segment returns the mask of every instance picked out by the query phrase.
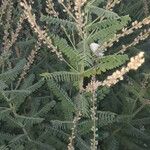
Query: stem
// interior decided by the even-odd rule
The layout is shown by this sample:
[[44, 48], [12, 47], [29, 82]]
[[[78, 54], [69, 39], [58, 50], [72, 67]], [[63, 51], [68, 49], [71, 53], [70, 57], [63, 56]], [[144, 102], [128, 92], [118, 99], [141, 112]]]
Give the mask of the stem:
[[134, 112], [133, 117], [134, 117], [147, 105], [145, 103], [143, 104]]
[[32, 141], [27, 132], [25, 128], [23, 127], [22, 129], [24, 133], [27, 137], [28, 140], [31, 141]]
[[[94, 89], [92, 92], [92, 97], [91, 101], [92, 103], [91, 114], [91, 118], [93, 122], [93, 125], [91, 129], [93, 133], [93, 139], [91, 139], [91, 150], [97, 150], [98, 141], [96, 140], [97, 136], [96, 131], [97, 133], [98, 128], [97, 130], [96, 123], [98, 118], [96, 116], [96, 112], [97, 108], [96, 104], [97, 98], [96, 92]], [[94, 82], [95, 78], [95, 77], [93, 77], [92, 79]]]
[[[140, 97], [142, 95], [143, 91], [143, 89], [147, 88], [146, 87], [145, 85], [146, 85], [148, 79], [147, 78], [145, 79], [144, 80], [142, 84], [141, 90], [140, 90], [138, 95], [136, 95]], [[138, 97], [137, 97], [134, 103], [132, 109], [132, 113], [134, 111], [136, 104], [136, 103], [138, 99]]]
[[69, 15], [77, 22], [77, 20], [76, 19], [66, 6], [65, 6], [63, 2], [60, 2], [60, 3], [64, 8]]
[[[6, 96], [3, 92], [2, 94], [9, 106], [15, 118], [16, 116], [17, 118], [18, 113], [17, 115], [15, 108], [11, 102], [10, 103], [10, 98], [9, 100], [7, 96], [6, 98]], [[18, 121], [19, 122], [17, 122], [13, 120], [11, 119], [13, 118], [9, 118], [8, 116], [8, 118], [18, 125], [21, 129], [22, 127], [22, 129], [24, 133], [27, 137], [28, 140], [31, 141], [31, 139], [28, 134], [22, 123]]]
[[63, 58], [63, 61], [72, 69], [76, 72], [79, 72], [71, 65]]
[[97, 20], [101, 18], [100, 22], [103, 20], [103, 16], [102, 19], [100, 16], [98, 17], [89, 24], [86, 26], [85, 25], [85, 29], [86, 29], [92, 25], [97, 21], [99, 21]]
[[[81, 93], [82, 89], [83, 91], [83, 87], [84, 75], [83, 77], [84, 69], [85, 69], [84, 66], [84, 60], [82, 60], [81, 68], [80, 72], [81, 74], [79, 88]], [[85, 57], [86, 45], [85, 47], [86, 43], [85, 45], [85, 40], [84, 38], [83, 45], [83, 50], [84, 48], [83, 52], [84, 56], [82, 57], [86, 58]]]
[[77, 125], [80, 119], [81, 119], [81, 114], [79, 110], [78, 112], [77, 110], [76, 115], [73, 120], [73, 126], [71, 130], [72, 130], [71, 135], [69, 138], [68, 150], [75, 150], [74, 145], [74, 141], [76, 134], [77, 129]]
[[71, 39], [66, 30], [64, 27], [65, 26], [61, 26], [64, 31], [65, 34], [72, 45], [75, 50], [76, 50], [75, 44], [74, 46], [72, 39], [71, 41]]
[[72, 34], [73, 44], [74, 46], [76, 42], [75, 41], [74, 33], [72, 29]]

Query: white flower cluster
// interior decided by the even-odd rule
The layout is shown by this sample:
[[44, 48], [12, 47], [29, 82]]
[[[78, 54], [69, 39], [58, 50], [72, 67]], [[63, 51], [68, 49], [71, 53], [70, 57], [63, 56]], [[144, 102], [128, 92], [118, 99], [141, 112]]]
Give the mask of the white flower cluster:
[[115, 71], [112, 75], [108, 76], [103, 82], [95, 81], [93, 81], [87, 85], [86, 90], [86, 91], [91, 92], [95, 91], [99, 86], [107, 86], [109, 87], [114, 85], [120, 81], [121, 80], [123, 80], [123, 76], [128, 72], [131, 70], [137, 70], [144, 62], [145, 61], [144, 56], [144, 52], [140, 52], [139, 54], [134, 57], [131, 58], [129, 64], [128, 62], [127, 67], [120, 68], [122, 69], [120, 70]]
[[144, 52], [140, 52], [139, 54], [134, 57], [131, 58], [129, 64], [128, 62], [127, 67], [124, 67], [120, 70], [118, 70], [112, 74], [113, 75], [107, 77], [107, 79], [103, 81], [102, 85], [105, 86], [105, 85], [110, 87], [110, 86], [114, 85], [121, 80], [123, 80], [123, 75], [130, 71], [131, 70], [137, 70], [144, 62], [145, 61], [144, 56]]
[[97, 56], [100, 57], [104, 56], [104, 51], [106, 50], [99, 50], [100, 46], [99, 44], [95, 43], [91, 43], [90, 46], [91, 51]]
[[145, 59], [143, 58], [144, 54], [144, 52], [140, 52], [139, 55], [135, 56], [133, 59], [133, 56], [130, 60], [130, 61], [127, 66], [128, 66], [128, 69], [131, 69], [136, 70], [144, 63]]

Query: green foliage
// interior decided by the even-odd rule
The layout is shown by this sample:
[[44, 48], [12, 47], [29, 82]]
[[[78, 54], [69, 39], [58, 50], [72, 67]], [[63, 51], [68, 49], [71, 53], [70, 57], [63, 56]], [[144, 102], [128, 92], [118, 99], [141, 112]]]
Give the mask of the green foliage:
[[75, 30], [76, 28], [76, 27], [75, 23], [70, 21], [58, 18], [53, 18], [55, 17], [42, 15], [41, 16], [40, 20], [43, 22], [45, 22], [50, 25], [61, 26], [63, 26], [69, 29], [70, 30]]
[[91, 35], [88, 40], [89, 43], [95, 41], [97, 41], [98, 40], [100, 44], [104, 42], [108, 42], [112, 37], [113, 39], [114, 34], [115, 34], [124, 27], [128, 25], [129, 21], [131, 21], [130, 17], [128, 16], [121, 16], [120, 18], [110, 19], [104, 20], [100, 22], [93, 23], [92, 25], [87, 26], [87, 30], [94, 31], [95, 31], [94, 34]]
[[[130, 19], [129, 15], [125, 15], [127, 16], [122, 16], [116, 19], [110, 19], [104, 20], [100, 22], [93, 23], [92, 25], [88, 26], [87, 27], [87, 28], [89, 31], [97, 29], [99, 30], [106, 29], [109, 27], [110, 30], [112, 28], [115, 33], [117, 30], [123, 29], [121, 28], [127, 25], [130, 20], [131, 22], [131, 17]], [[112, 27], [116, 27], [116, 29], [114, 28]]]
[[0, 74], [0, 80], [1, 80], [8, 83], [8, 84], [14, 80], [21, 71], [23, 66], [24, 66], [26, 61], [25, 60], [21, 60], [15, 67], [16, 68], [10, 69], [9, 70], [5, 72]]
[[61, 38], [58, 36], [52, 36], [52, 38], [54, 41], [54, 43], [61, 52], [69, 59], [69, 63], [76, 67], [77, 66], [77, 62], [80, 60], [80, 56], [78, 51], [74, 49], [72, 48], [74, 47], [69, 46], [66, 40], [62, 38]]
[[143, 0], [140, 0], [135, 3], [135, 1], [133, 0], [129, 0], [131, 1], [122, 1], [122, 2], [119, 8], [118, 7], [118, 12], [123, 15], [126, 14], [130, 14], [131, 18], [135, 19], [133, 20], [142, 19], [144, 17], [149, 15], [150, 13], [149, 11], [150, 5], [149, 1], [145, 0], [147, 1]]
[[106, 10], [102, 8], [90, 5], [88, 5], [86, 9], [87, 9], [89, 13], [94, 14], [95, 14], [99, 17], [101, 18], [101, 17], [105, 16], [106, 18], [113, 19], [119, 18], [118, 14], [115, 13], [108, 10]]
[[50, 79], [48, 80], [52, 79], [57, 81], [58, 82], [64, 81], [67, 82], [72, 82], [79, 81], [80, 75], [80, 74], [75, 72], [71, 72], [59, 71], [60, 72], [47, 73], [43, 73], [40, 75], [46, 79]]
[[99, 126], [103, 126], [111, 124], [116, 121], [116, 114], [111, 112], [99, 111], [98, 112], [98, 118]]
[[[34, 4], [30, 3], [32, 7], [32, 13], [36, 14], [37, 29], [45, 30], [47, 37], [58, 51], [62, 53], [62, 60], [56, 57], [55, 53], [49, 53], [52, 49], [41, 43], [43, 39], [37, 38], [32, 25], [26, 21], [23, 22], [21, 30], [17, 36], [16, 42], [11, 43], [19, 20], [20, 14], [24, 13], [19, 1], [4, 0], [2, 3], [6, 3], [7, 7], [3, 9], [4, 5], [0, 3], [0, 25], [1, 29], [0, 34], [0, 66], [0, 150], [66, 150], [71, 135], [74, 128], [74, 120], [76, 116], [76, 112], [81, 111], [81, 117], [76, 124], [73, 143], [75, 150], [91, 150], [91, 139], [93, 139], [93, 127], [96, 131], [95, 140], [99, 141], [97, 149], [106, 150], [149, 150], [150, 146], [149, 142], [150, 138], [150, 126], [149, 107], [150, 91], [149, 58], [149, 52], [146, 53], [146, 62], [142, 69], [135, 76], [135, 72], [125, 75], [125, 79], [112, 88], [106, 87], [99, 87], [95, 93], [96, 99], [96, 110], [93, 106], [93, 93], [89, 93], [85, 89], [93, 76], [96, 80], [103, 81], [115, 70], [123, 66], [129, 59], [128, 55], [131, 56], [139, 51], [135, 48], [130, 48], [135, 51], [128, 54], [119, 54], [117, 53], [123, 43], [125, 43], [130, 39], [122, 38], [120, 42], [114, 44], [108, 51], [101, 49], [98, 51], [103, 53], [103, 56], [97, 56], [91, 51], [90, 44], [95, 43], [102, 45], [110, 40], [131, 22], [131, 18], [142, 17], [145, 10], [141, 7], [143, 3], [142, 0], [135, 2], [127, 0], [128, 4], [123, 1], [112, 10], [105, 10], [107, 0], [89, 0], [82, 8], [83, 15], [85, 24], [79, 25], [81, 20], [76, 20], [77, 10], [74, 10], [74, 0], [71, 1], [73, 4], [69, 10], [71, 12], [63, 11], [63, 6], [57, 1], [53, 1], [54, 10], [59, 12], [58, 16], [49, 15], [45, 9], [46, 5], [45, 1], [39, 0], [35, 1]], [[38, 40], [41, 45], [34, 58], [32, 50]], [[93, 109], [96, 114], [95, 126], [93, 122]], [[12, 44], [8, 51], [4, 45]], [[67, 8], [70, 1], [66, 0], [65, 4]]]
[[97, 64], [84, 72], [84, 76], [87, 77], [94, 75], [92, 74], [96, 75], [98, 74], [99, 76], [102, 72], [103, 73], [107, 71], [115, 68], [118, 67], [123, 64], [128, 60], [128, 56], [126, 55], [109, 55], [111, 56], [107, 56], [101, 59], [99, 64]]
[[90, 110], [89, 112], [90, 104], [89, 100], [84, 94], [82, 95], [80, 94], [76, 96], [75, 99], [75, 103], [77, 108], [79, 109], [83, 116], [88, 117], [90, 116]]

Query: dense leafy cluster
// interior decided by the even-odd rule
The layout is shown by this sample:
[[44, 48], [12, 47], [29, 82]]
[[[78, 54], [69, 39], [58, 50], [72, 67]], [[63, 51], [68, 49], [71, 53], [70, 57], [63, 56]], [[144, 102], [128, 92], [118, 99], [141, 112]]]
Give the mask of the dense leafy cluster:
[[[146, 42], [136, 47], [130, 47], [128, 53], [118, 53], [123, 44], [134, 38], [141, 29], [134, 33], [130, 36], [122, 38], [106, 50], [103, 46], [108, 43], [119, 33], [129, 25], [131, 25], [131, 19], [128, 14], [135, 10], [131, 7], [132, 3], [120, 13], [121, 8], [126, 6], [126, 1], [123, 1], [112, 10], [106, 8], [107, 0], [88, 0], [82, 8], [85, 16], [85, 24], [79, 27], [80, 19], [78, 23], [72, 16], [69, 16], [59, 1], [55, 1], [47, 0], [47, 2], [40, 0], [35, 1], [15, 0], [3, 0], [0, 4], [0, 40], [0, 150], [66, 150], [70, 150], [68, 144], [72, 144], [75, 150], [139, 150], [150, 150], [150, 126], [150, 96], [149, 92], [150, 88], [149, 61], [149, 52], [146, 50], [146, 61], [143, 67], [137, 72], [133, 71], [125, 76], [125, 79], [113, 87], [99, 87], [96, 91], [90, 92], [86, 92], [86, 86], [93, 80], [98, 80], [102, 81], [113, 72], [127, 63], [130, 57], [147, 47]], [[27, 14], [28, 10], [21, 3], [31, 5], [31, 15], [36, 14], [35, 20], [39, 29], [36, 33], [37, 27], [32, 25]], [[98, 57], [90, 50], [90, 43], [96, 43], [100, 45], [99, 52], [103, 52], [103, 56]], [[55, 48], [61, 53], [62, 58], [57, 57], [57, 53], [41, 38], [44, 35], [48, 39], [50, 39]], [[74, 1], [64, 0], [65, 7], [72, 3], [70, 11], [75, 17]], [[148, 16], [149, 11], [142, 15], [137, 12], [133, 18], [139, 17], [140, 19]], [[53, 12], [48, 12], [48, 2], [51, 3]], [[144, 12], [142, 5], [142, 0], [135, 4], [140, 4], [140, 9]], [[75, 120], [79, 111], [82, 115]], [[54, 15], [54, 9], [59, 13]], [[149, 26], [142, 27], [146, 30]], [[43, 34], [39, 35], [41, 29]], [[22, 23], [19, 18], [23, 18]], [[92, 148], [92, 144], [96, 146]]]

